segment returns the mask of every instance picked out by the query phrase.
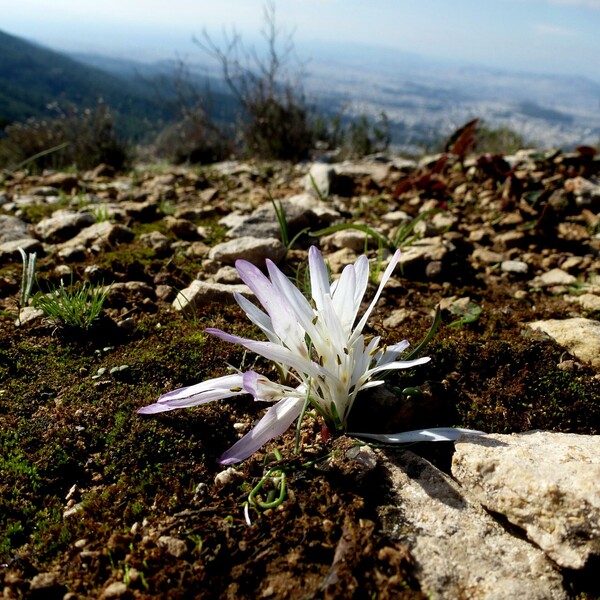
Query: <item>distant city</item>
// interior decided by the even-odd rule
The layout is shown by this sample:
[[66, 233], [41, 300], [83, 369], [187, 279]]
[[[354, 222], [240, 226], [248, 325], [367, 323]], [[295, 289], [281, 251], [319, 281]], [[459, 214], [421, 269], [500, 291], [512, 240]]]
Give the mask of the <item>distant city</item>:
[[[541, 147], [570, 147], [580, 144], [598, 144], [600, 140], [600, 84], [580, 76], [549, 75], [505, 71], [497, 69], [425, 59], [416, 55], [372, 47], [347, 45], [312, 48], [309, 60], [302, 68], [304, 89], [310, 101], [333, 112], [343, 109], [346, 116], [367, 115], [375, 120], [384, 110], [390, 122], [393, 146], [400, 151], [420, 150], [444, 138], [470, 119], [478, 117], [489, 127], [507, 127], [521, 134], [527, 143]], [[75, 59], [120, 75], [139, 73], [141, 63], [97, 55], [71, 53]], [[200, 77], [219, 76], [218, 70], [207, 63], [189, 63], [190, 71]], [[164, 69], [168, 61], [160, 61], [152, 65], [144, 64], [143, 69]]]

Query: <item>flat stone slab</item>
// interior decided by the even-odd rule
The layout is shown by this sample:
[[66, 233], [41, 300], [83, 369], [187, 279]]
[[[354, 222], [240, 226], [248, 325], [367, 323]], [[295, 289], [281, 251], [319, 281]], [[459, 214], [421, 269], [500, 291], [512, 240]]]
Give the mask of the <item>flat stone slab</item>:
[[509, 435], [464, 436], [457, 442], [452, 464], [452, 473], [461, 485], [489, 510], [503, 515], [512, 523], [522, 528], [530, 539], [559, 565], [573, 569], [584, 567], [590, 555], [600, 555], [600, 436], [591, 436], [545, 432], [533, 432]]
[[546, 555], [538, 547], [510, 534], [454, 481], [425, 460], [409, 451], [401, 451], [387, 456], [383, 461], [383, 466], [390, 484], [389, 500], [378, 508], [384, 532], [408, 548], [416, 563], [416, 575], [427, 597], [437, 599], [454, 599], [458, 598], [508, 600], [523, 598], [530, 600], [545, 600], [568, 598], [563, 588], [562, 578]]

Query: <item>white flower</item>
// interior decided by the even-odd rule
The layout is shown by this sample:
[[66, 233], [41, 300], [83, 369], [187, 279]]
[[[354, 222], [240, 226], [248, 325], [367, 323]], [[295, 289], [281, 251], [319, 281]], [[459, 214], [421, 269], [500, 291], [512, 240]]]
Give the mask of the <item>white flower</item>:
[[[368, 284], [369, 264], [366, 256], [362, 256], [352, 265], [346, 266], [338, 280], [330, 284], [327, 268], [320, 252], [314, 246], [309, 249], [309, 263], [312, 303], [307, 300], [296, 286], [270, 261], [266, 261], [269, 278], [255, 266], [245, 260], [237, 260], [236, 267], [241, 278], [253, 292], [264, 309], [260, 309], [240, 294], [235, 294], [235, 299], [250, 319], [264, 332], [268, 341], [260, 341], [239, 337], [210, 327], [206, 330], [225, 341], [241, 344], [245, 348], [276, 362], [283, 377], [281, 385], [253, 371], [224, 376], [170, 392], [160, 397], [157, 402], [138, 411], [145, 415], [191, 406], [248, 393], [258, 401], [276, 402], [253, 429], [221, 456], [220, 463], [227, 465], [244, 460], [268, 441], [284, 433], [300, 415], [306, 402], [334, 429], [345, 431], [349, 415], [358, 393], [362, 390], [382, 384], [384, 380], [376, 376], [393, 369], [404, 369], [427, 363], [431, 358], [424, 357], [413, 360], [399, 360], [399, 356], [409, 345], [407, 341], [385, 347], [380, 346], [380, 337], [374, 337], [367, 342], [362, 331], [400, 257], [400, 250], [394, 254], [382, 277], [379, 287], [371, 303], [356, 325], [358, 312]], [[455, 439], [465, 430], [445, 428], [386, 435], [370, 434], [355, 434], [386, 442], [434, 441]]]

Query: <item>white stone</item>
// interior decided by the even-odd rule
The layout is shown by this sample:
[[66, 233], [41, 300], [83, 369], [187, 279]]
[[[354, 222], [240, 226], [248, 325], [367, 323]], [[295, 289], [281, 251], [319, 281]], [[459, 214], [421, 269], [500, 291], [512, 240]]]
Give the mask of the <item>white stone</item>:
[[519, 275], [521, 274], [523, 275], [527, 274], [529, 269], [528, 264], [522, 261], [514, 260], [505, 260], [507, 261], [502, 261], [501, 266], [502, 271]]
[[559, 268], [555, 268], [544, 273], [533, 279], [532, 284], [537, 287], [566, 286], [575, 284], [577, 281], [576, 277]]
[[443, 259], [449, 250], [440, 236], [421, 239], [402, 250], [399, 261], [399, 268], [415, 263], [422, 262], [438, 261]]
[[46, 241], [51, 242], [60, 242], [68, 239], [74, 236], [82, 229], [91, 225], [95, 222], [94, 216], [90, 213], [80, 213], [69, 210], [57, 210], [49, 217], [41, 220], [35, 227], [36, 234]]
[[134, 231], [123, 225], [112, 223], [108, 221], [101, 221], [83, 229], [74, 237], [65, 242], [58, 244], [58, 249], [65, 250], [82, 246], [87, 248], [93, 245], [103, 248], [108, 246], [130, 241], [134, 238]]
[[193, 312], [197, 309], [213, 303], [218, 303], [227, 304], [235, 302], [233, 293], [236, 292], [249, 296], [252, 294], [250, 290], [247, 286], [242, 284], [232, 285], [194, 280], [189, 287], [179, 292], [172, 305], [175, 310], [186, 313]]
[[462, 486], [477, 498], [487, 509], [505, 516], [512, 523], [524, 529], [528, 537], [561, 566], [573, 569], [583, 568], [591, 555], [600, 555], [600, 437], [546, 432], [531, 432], [526, 434], [475, 436], [466, 436], [457, 442], [452, 464], [452, 473]]
[[186, 543], [182, 540], [171, 536], [161, 536], [158, 540], [158, 546], [164, 548], [167, 553], [177, 558], [184, 556], [187, 552], [187, 547]]
[[552, 319], [533, 322], [528, 324], [529, 328], [544, 332], [580, 360], [590, 362], [593, 366], [600, 367], [600, 322], [595, 320], [583, 318], [569, 318], [567, 319]]
[[306, 176], [303, 180], [303, 188], [309, 193], [321, 198], [328, 198], [330, 191], [330, 187], [336, 176], [336, 171], [332, 166], [324, 163], [314, 163]]
[[573, 302], [579, 304], [584, 311], [593, 312], [600, 312], [600, 295], [589, 293], [585, 293], [578, 296], [571, 296], [564, 298], [568, 301]]
[[241, 237], [229, 241], [218, 244], [212, 248], [209, 253], [209, 259], [219, 261], [223, 263], [232, 264], [238, 259], [243, 259], [261, 267], [263, 266], [267, 257], [277, 264], [285, 255], [285, 249], [281, 241], [275, 238], [269, 238]]
[[215, 476], [214, 481], [217, 486], [222, 487], [230, 484], [241, 479], [244, 475], [242, 473], [233, 467], [228, 467], [228, 468], [220, 472]]

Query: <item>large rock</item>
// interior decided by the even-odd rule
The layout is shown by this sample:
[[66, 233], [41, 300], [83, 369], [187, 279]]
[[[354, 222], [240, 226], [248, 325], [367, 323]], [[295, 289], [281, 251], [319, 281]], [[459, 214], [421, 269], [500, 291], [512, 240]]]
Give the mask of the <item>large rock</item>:
[[22, 258], [19, 249], [21, 249], [28, 254], [35, 253], [39, 256], [44, 253], [43, 245], [38, 240], [31, 238], [22, 239], [0, 243], [0, 263], [17, 261], [21, 262]]
[[425, 460], [408, 451], [402, 451], [382, 463], [390, 485], [390, 501], [378, 508], [384, 532], [408, 548], [416, 563], [416, 575], [427, 598], [452, 599], [457, 598], [507, 600], [518, 598], [541, 600], [566, 598], [561, 577], [543, 552], [525, 540], [512, 536], [450, 478]]
[[575, 317], [577, 318], [541, 320], [527, 324], [531, 329], [544, 332], [580, 360], [589, 362], [593, 367], [600, 368], [600, 322], [595, 320]]
[[278, 239], [270, 238], [265, 239], [252, 237], [242, 237], [218, 244], [211, 249], [209, 253], [209, 259], [228, 264], [234, 264], [237, 259], [244, 259], [256, 265], [263, 266], [267, 257], [277, 264], [285, 255], [285, 249], [282, 243]]
[[81, 230], [76, 236], [58, 246], [60, 250], [67, 250], [71, 248], [83, 247], [87, 248], [94, 246], [101, 248], [131, 241], [134, 236], [134, 231], [123, 225], [115, 224], [108, 221], [103, 221], [94, 224]]
[[[328, 204], [320, 201], [309, 194], [298, 194], [277, 202], [284, 214], [289, 237], [291, 238], [302, 229], [310, 227], [314, 229], [324, 226], [339, 218], [339, 213]], [[281, 236], [281, 228], [272, 203], [269, 202], [258, 207], [249, 215], [229, 215], [221, 219], [220, 223], [231, 228], [228, 233], [229, 237], [236, 238], [249, 236], [254, 237], [273, 237], [277, 238]]]
[[242, 284], [232, 285], [194, 280], [189, 287], [179, 292], [172, 304], [173, 308], [177, 311], [190, 315], [194, 314], [197, 310], [212, 304], [230, 304], [235, 302], [233, 292], [237, 292], [249, 296], [253, 295], [247, 286]]
[[73, 237], [84, 228], [94, 224], [96, 218], [90, 213], [80, 213], [69, 210], [57, 210], [49, 217], [41, 220], [35, 227], [36, 234], [43, 240], [47, 242], [54, 243], [62, 242]]
[[303, 187], [307, 192], [320, 198], [327, 198], [330, 193], [330, 189], [336, 176], [336, 171], [331, 165], [323, 163], [314, 163], [311, 167], [308, 173], [303, 180]]
[[10, 215], [0, 215], [0, 243], [10, 242], [30, 238], [29, 227], [25, 222], [18, 218]]
[[564, 286], [575, 285], [577, 282], [577, 278], [569, 273], [559, 268], [554, 268], [538, 276], [532, 280], [532, 286], [542, 288], [547, 287]]
[[600, 437], [544, 432], [508, 435], [468, 436], [458, 441], [452, 464], [452, 473], [464, 488], [472, 494], [489, 510], [503, 515], [512, 523], [522, 528], [529, 538], [561, 566], [574, 569], [583, 568], [591, 555], [600, 555]]

